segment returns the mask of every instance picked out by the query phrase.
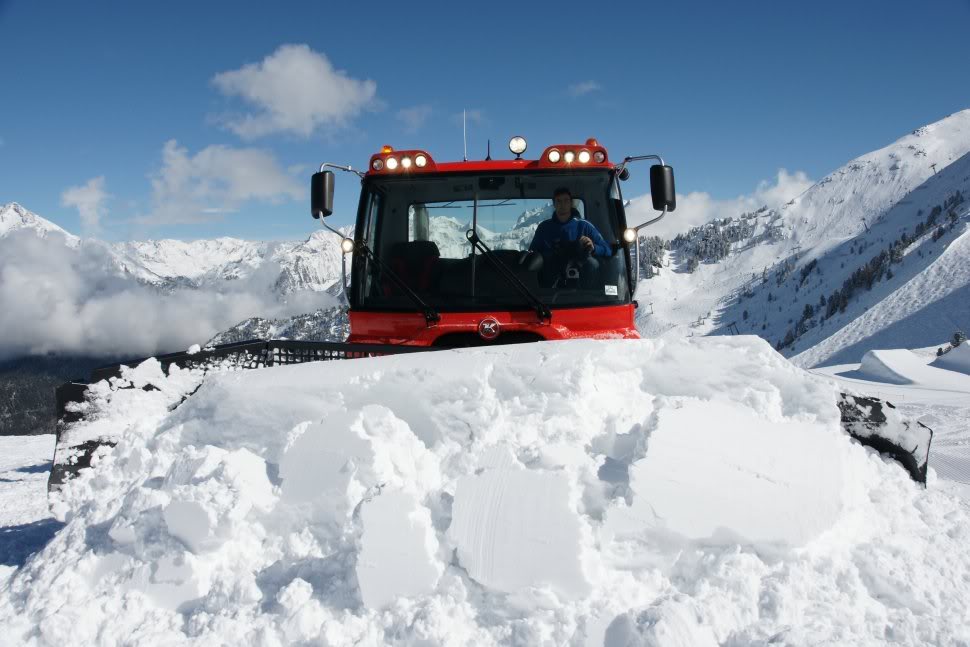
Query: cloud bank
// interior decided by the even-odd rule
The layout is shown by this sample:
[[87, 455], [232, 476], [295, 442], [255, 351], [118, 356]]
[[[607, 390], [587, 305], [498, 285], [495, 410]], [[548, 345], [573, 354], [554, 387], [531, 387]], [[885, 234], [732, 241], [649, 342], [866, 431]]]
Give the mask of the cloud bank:
[[[815, 183], [802, 170], [791, 174], [785, 169], [780, 169], [773, 180], [764, 180], [750, 193], [727, 199], [717, 199], [705, 192], [695, 192], [677, 195], [677, 209], [658, 223], [642, 230], [640, 235], [657, 236], [671, 239], [677, 234], [715, 219], [737, 216], [744, 212], [753, 211], [765, 205], [771, 208], [778, 208], [807, 189]], [[635, 225], [659, 215], [652, 207], [650, 194], [633, 198], [627, 210], [628, 223]], [[643, 173], [639, 173], [639, 169], [632, 167], [631, 172], [638, 173], [638, 177], [647, 177], [646, 167], [642, 167]]]
[[153, 209], [151, 215], [138, 220], [150, 224], [180, 224], [206, 222], [222, 214], [231, 212], [247, 201], [261, 201], [277, 203], [286, 200], [299, 200], [305, 197], [305, 188], [283, 170], [271, 153], [253, 148], [236, 148], [219, 145], [209, 146], [193, 155], [173, 139], [163, 145], [161, 168], [151, 176], [153, 195]]
[[267, 265], [250, 278], [227, 282], [221, 289], [195, 290], [188, 289], [165, 292], [136, 282], [118, 270], [109, 247], [99, 241], [85, 240], [75, 249], [68, 248], [58, 233], [43, 239], [28, 231], [12, 233], [0, 241], [0, 358], [55, 352], [76, 354], [137, 357], [185, 349], [196, 343], [204, 343], [214, 335], [252, 316], [286, 317], [337, 304], [333, 297], [325, 293], [290, 294], [283, 302], [270, 289], [279, 269]]
[[62, 206], [76, 208], [79, 213], [84, 231], [91, 234], [100, 230], [100, 221], [106, 212], [105, 203], [109, 195], [105, 190], [105, 180], [104, 175], [91, 179], [83, 185], [70, 187], [63, 192], [61, 198]]
[[375, 81], [354, 79], [341, 70], [336, 70], [325, 55], [314, 51], [307, 45], [288, 44], [280, 47], [260, 62], [217, 74], [212, 80], [213, 85], [225, 95], [240, 98], [256, 111], [226, 119], [226, 126], [241, 137], [249, 139], [277, 133], [288, 133], [307, 138], [321, 127], [339, 127], [366, 109], [374, 107], [377, 87]]

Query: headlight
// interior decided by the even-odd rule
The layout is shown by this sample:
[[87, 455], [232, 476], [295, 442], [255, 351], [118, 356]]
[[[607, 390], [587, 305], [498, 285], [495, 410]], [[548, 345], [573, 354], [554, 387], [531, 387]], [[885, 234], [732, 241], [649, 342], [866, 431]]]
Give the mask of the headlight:
[[547, 158], [549, 162], [554, 163], [558, 163], [561, 159], [561, 152], [557, 149], [553, 149], [548, 152]]
[[409, 169], [412, 165], [412, 159], [409, 157], [403, 157], [401, 161], [401, 165], [404, 170]]
[[348, 238], [344, 238], [341, 242], [340, 246], [343, 253], [346, 254], [353, 252], [354, 248], [354, 241]]
[[386, 168], [392, 171], [398, 168], [399, 163], [396, 157], [389, 157], [386, 161]]
[[589, 151], [585, 150], [581, 150], [578, 155], [578, 159], [580, 163], [585, 164], [589, 162], [591, 157]]
[[631, 228], [624, 229], [623, 236], [624, 240], [628, 243], [633, 243], [637, 238], [637, 233], [635, 229]]
[[373, 160], [372, 165], [373, 170], [378, 171], [382, 170], [384, 167], [384, 163], [382, 159], [378, 158]]
[[572, 163], [575, 159], [575, 153], [572, 151], [566, 151], [564, 155], [564, 160], [567, 164]]
[[509, 148], [512, 153], [516, 155], [520, 155], [525, 152], [527, 145], [525, 138], [519, 136], [515, 136], [510, 139]]
[[605, 161], [606, 157], [605, 153], [601, 151], [597, 151], [593, 154], [593, 158], [596, 163], [602, 163]]
[[414, 161], [416, 166], [419, 168], [424, 168], [427, 164], [427, 157], [420, 154], [416, 156]]

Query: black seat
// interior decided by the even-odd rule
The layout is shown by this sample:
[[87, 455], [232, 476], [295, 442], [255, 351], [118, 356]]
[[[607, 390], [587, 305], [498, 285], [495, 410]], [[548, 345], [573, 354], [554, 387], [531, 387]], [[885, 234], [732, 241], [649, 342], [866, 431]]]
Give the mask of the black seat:
[[[428, 292], [435, 286], [437, 279], [437, 265], [440, 254], [438, 247], [433, 241], [416, 241], [397, 243], [392, 246], [388, 255], [388, 265], [397, 274], [414, 290], [418, 292]], [[392, 281], [386, 279], [383, 283], [385, 294], [389, 296], [397, 291]]]

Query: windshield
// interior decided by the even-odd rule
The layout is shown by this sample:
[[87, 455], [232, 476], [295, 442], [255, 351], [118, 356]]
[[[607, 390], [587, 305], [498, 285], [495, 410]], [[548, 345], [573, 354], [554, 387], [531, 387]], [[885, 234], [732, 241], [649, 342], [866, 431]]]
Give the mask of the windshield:
[[[532, 308], [527, 298], [496, 267], [495, 260], [505, 264], [525, 287], [549, 307], [612, 305], [630, 302], [626, 250], [622, 245], [617, 201], [611, 195], [612, 174], [604, 171], [571, 174], [555, 173], [432, 176], [415, 178], [387, 178], [365, 182], [358, 225], [359, 235], [381, 261], [432, 307], [440, 311], [475, 310], [497, 307], [517, 310]], [[356, 307], [379, 309], [414, 309], [414, 303], [394, 281], [382, 275], [381, 264], [357, 254], [353, 272], [353, 295]], [[495, 257], [489, 260], [473, 248], [466, 235], [473, 228]]]

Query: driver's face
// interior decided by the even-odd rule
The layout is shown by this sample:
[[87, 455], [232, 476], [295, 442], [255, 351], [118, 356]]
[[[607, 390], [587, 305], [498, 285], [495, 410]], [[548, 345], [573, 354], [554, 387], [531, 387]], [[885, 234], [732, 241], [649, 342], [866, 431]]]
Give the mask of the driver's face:
[[554, 207], [557, 218], [561, 220], [566, 220], [571, 216], [572, 204], [572, 198], [567, 194], [561, 194], [554, 197]]

